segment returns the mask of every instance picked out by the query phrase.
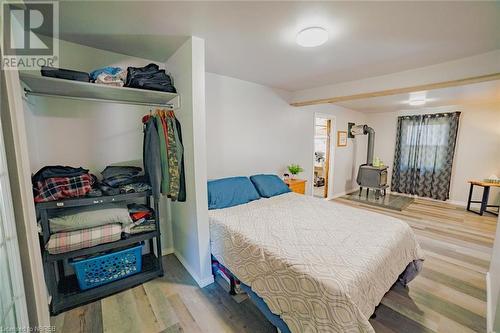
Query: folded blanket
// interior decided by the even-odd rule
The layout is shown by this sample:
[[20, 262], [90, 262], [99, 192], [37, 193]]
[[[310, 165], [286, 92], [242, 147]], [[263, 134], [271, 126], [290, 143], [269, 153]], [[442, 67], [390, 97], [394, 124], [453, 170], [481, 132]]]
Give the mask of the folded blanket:
[[121, 239], [122, 228], [121, 224], [110, 224], [86, 229], [67, 232], [63, 232], [52, 234], [46, 246], [47, 251], [52, 254], [58, 254], [77, 250], [115, 241]]
[[115, 223], [126, 226], [132, 223], [126, 203], [111, 203], [98, 206], [89, 206], [66, 209], [61, 213], [54, 217], [49, 218], [49, 224], [51, 232], [71, 231], [95, 227]]

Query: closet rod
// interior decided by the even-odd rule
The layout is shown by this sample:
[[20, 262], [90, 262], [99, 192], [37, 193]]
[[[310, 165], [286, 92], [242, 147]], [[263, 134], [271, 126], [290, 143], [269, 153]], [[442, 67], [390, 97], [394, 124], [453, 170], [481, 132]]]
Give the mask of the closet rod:
[[77, 97], [62, 95], [43, 93], [33, 92], [25, 89], [25, 95], [42, 96], [60, 98], [76, 100], [86, 100], [91, 101], [104, 102], [124, 104], [133, 105], [150, 106], [167, 107], [172, 108], [174, 104], [166, 103], [157, 103], [137, 102], [120, 100], [110, 99], [102, 99], [86, 97]]

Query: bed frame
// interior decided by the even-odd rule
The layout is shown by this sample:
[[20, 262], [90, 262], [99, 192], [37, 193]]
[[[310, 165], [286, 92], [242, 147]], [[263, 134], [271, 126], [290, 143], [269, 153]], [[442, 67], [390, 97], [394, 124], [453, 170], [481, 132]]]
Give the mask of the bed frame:
[[213, 275], [217, 274], [217, 267], [222, 268], [222, 270], [228, 277], [230, 281], [230, 289], [229, 293], [232, 295], [236, 295], [236, 288], [237, 282], [242, 290], [247, 293], [250, 299], [263, 315], [277, 328], [279, 333], [291, 333], [287, 325], [280, 316], [273, 313], [271, 311], [263, 299], [254, 292], [250, 287], [243, 283], [231, 272], [226, 267], [221, 264], [212, 256], [212, 271]]
[[[218, 273], [217, 270], [222, 268], [222, 271], [228, 276], [230, 283], [230, 289], [229, 294], [233, 295], [237, 294], [236, 289], [237, 283], [243, 291], [247, 293], [250, 299], [266, 318], [277, 328], [279, 333], [291, 333], [291, 332], [287, 325], [281, 317], [271, 312], [265, 301], [252, 290], [251, 287], [243, 283], [228, 269], [224, 266], [212, 255], [212, 272], [214, 276]], [[413, 279], [418, 273], [422, 267], [423, 260], [417, 260], [408, 264], [408, 265], [395, 282], [395, 283], [400, 283], [405, 287], [407, 287], [407, 283]], [[374, 313], [369, 317], [372, 319], [377, 318], [375, 313], [380, 304], [376, 306]]]

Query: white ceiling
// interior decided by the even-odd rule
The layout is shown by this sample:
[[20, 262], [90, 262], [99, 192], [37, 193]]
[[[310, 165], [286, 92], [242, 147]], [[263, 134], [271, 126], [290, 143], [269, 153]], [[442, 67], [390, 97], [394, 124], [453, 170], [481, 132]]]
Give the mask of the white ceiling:
[[[291, 91], [386, 74], [430, 65], [483, 53], [500, 48], [500, 2], [422, 2], [414, 1], [384, 2], [158, 2], [134, 1], [112, 2], [67, 1], [60, 3], [60, 29], [62, 39], [162, 62], [191, 34], [206, 39], [206, 71], [213, 72]], [[315, 48], [302, 48], [295, 44], [296, 33], [307, 26], [322, 26], [329, 31], [330, 39], [325, 45]]]
[[414, 110], [424, 108], [445, 106], [452, 105], [461, 105], [485, 103], [500, 103], [500, 80], [495, 81], [485, 82], [456, 87], [431, 90], [426, 92], [427, 103], [422, 106], [411, 106], [407, 103], [411, 94], [402, 94], [389, 96], [379, 97], [348, 101], [336, 104], [350, 109], [365, 112], [390, 112], [404, 110]]

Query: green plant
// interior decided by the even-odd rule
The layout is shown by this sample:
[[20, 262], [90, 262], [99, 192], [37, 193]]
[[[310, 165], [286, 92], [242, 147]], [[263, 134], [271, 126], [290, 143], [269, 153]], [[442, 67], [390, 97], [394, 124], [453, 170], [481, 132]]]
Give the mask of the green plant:
[[296, 164], [292, 164], [288, 166], [288, 168], [289, 172], [293, 175], [296, 175], [304, 171], [304, 170], [300, 165]]

